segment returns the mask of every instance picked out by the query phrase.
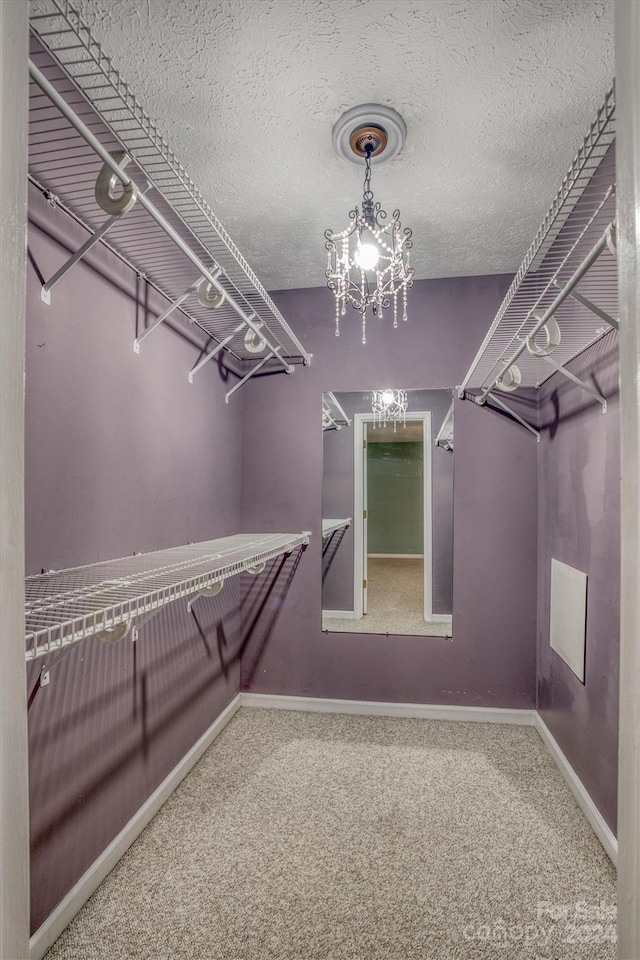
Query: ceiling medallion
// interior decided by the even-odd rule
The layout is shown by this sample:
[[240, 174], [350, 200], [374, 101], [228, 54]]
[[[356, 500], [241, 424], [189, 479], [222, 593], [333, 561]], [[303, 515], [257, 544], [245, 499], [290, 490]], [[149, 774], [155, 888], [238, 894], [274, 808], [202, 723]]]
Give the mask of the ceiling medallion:
[[334, 292], [336, 305], [336, 336], [339, 336], [340, 316], [345, 316], [347, 303], [351, 304], [362, 316], [362, 342], [366, 344], [366, 318], [369, 307], [373, 316], [393, 307], [393, 327], [398, 326], [398, 299], [401, 298], [402, 320], [407, 321], [407, 290], [413, 283], [414, 270], [409, 263], [412, 233], [409, 228], [402, 228], [399, 209], [394, 211], [389, 221], [379, 202], [375, 202], [371, 184], [371, 164], [385, 162], [399, 153], [406, 136], [406, 128], [400, 116], [390, 108], [372, 104], [351, 109], [340, 118], [333, 131], [334, 146], [339, 155], [358, 163], [364, 162], [365, 169], [362, 208], [356, 207], [349, 212], [350, 224], [345, 230], [335, 233], [329, 229], [324, 232], [328, 258], [326, 274], [328, 287]]

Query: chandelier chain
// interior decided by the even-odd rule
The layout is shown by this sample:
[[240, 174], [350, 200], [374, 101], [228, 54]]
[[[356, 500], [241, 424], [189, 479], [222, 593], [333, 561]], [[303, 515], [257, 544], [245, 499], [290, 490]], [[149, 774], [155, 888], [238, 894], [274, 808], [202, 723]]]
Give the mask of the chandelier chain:
[[365, 149], [366, 153], [365, 164], [365, 172], [363, 192], [363, 200], [373, 200], [373, 192], [371, 189], [371, 162], [370, 158], [372, 150], [371, 144], [367, 144]]

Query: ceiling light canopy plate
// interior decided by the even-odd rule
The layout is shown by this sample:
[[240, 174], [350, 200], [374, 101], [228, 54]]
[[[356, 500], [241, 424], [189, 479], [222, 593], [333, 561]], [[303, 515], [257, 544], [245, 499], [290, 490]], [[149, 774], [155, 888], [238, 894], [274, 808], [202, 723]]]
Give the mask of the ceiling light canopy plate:
[[402, 117], [392, 108], [378, 104], [369, 103], [353, 107], [342, 115], [333, 128], [333, 142], [336, 153], [339, 157], [360, 166], [366, 155], [367, 144], [373, 147], [371, 154], [371, 165], [386, 163], [398, 155], [405, 143], [407, 130]]

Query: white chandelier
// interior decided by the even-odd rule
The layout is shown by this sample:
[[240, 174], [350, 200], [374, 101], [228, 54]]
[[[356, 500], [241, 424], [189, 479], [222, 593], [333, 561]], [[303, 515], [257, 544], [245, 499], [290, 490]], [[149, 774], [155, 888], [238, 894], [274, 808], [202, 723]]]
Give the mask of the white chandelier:
[[406, 424], [406, 412], [408, 408], [408, 398], [406, 390], [396, 390], [388, 388], [388, 389], [372, 391], [372, 410], [374, 418], [374, 428], [393, 422], [395, 434], [398, 423], [402, 423], [403, 428]]
[[[345, 230], [335, 233], [329, 229], [325, 230], [326, 247], [328, 258], [326, 273], [328, 287], [334, 292], [336, 333], [339, 337], [340, 316], [345, 316], [347, 304], [351, 304], [362, 316], [362, 342], [366, 344], [366, 320], [368, 308], [374, 316], [389, 308], [393, 308], [393, 326], [398, 327], [398, 314], [401, 307], [403, 321], [407, 321], [407, 290], [413, 283], [414, 271], [409, 262], [412, 231], [401, 226], [399, 209], [394, 211], [389, 221], [379, 202], [375, 202], [371, 185], [371, 158], [380, 154], [385, 150], [388, 140], [387, 129], [373, 123], [353, 129], [348, 140], [352, 153], [365, 160], [365, 176], [361, 211], [357, 206], [348, 213], [351, 223]], [[386, 114], [403, 123], [396, 113], [387, 109]], [[394, 146], [396, 154], [402, 145], [398, 141]], [[347, 120], [354, 111], [349, 111], [342, 120]], [[360, 111], [367, 108], [353, 108]]]

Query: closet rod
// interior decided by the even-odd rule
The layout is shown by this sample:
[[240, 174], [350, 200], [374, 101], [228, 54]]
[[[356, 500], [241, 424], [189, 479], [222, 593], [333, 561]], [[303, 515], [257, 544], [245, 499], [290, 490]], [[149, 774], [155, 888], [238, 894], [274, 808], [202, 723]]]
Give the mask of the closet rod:
[[[217, 281], [215, 277], [156, 208], [154, 204], [138, 188], [136, 192], [137, 200], [176, 245], [194, 265], [211, 287], [224, 296], [224, 300], [229, 304], [248, 327], [265, 342], [271, 353], [282, 365], [286, 373], [294, 373], [295, 367], [287, 363], [285, 359], [278, 354], [278, 349], [282, 349], [282, 345], [275, 346], [267, 340], [261, 330], [233, 298]], [[79, 117], [78, 117], [34, 63], [29, 60], [29, 74], [31, 78], [59, 110], [118, 179], [124, 187], [135, 185], [131, 178], [124, 171]]]
[[589, 270], [608, 245], [609, 225], [600, 238], [552, 303], [544, 312], [531, 331], [527, 338], [520, 345], [506, 364], [493, 378], [490, 383], [481, 393], [479, 399], [483, 402], [494, 388], [498, 380], [502, 378], [507, 370], [512, 367], [527, 348], [527, 341], [534, 341], [536, 336], [553, 316], [557, 310]]

